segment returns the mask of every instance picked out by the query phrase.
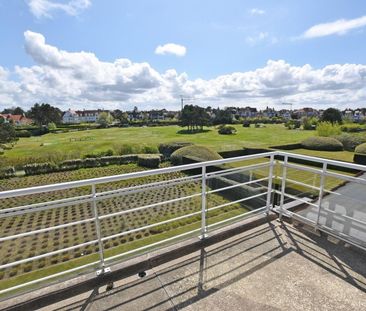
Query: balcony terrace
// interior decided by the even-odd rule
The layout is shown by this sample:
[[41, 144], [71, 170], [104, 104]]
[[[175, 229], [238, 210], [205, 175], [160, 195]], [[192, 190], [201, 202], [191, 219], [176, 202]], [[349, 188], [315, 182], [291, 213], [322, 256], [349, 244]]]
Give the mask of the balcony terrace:
[[[4, 270], [91, 245], [99, 246], [95, 254], [64, 270], [0, 287], [1, 300], [0, 308], [7, 310], [255, 310], [360, 310], [366, 309], [366, 234], [366, 191], [365, 166], [281, 152], [271, 152], [256, 155], [190, 164], [181, 166], [81, 181], [0, 192], [0, 201], [76, 188], [91, 189], [90, 194], [39, 201], [0, 210], [0, 218], [13, 218], [29, 214], [83, 204], [93, 211], [93, 215], [70, 223], [60, 223], [34, 230], [0, 235], [1, 243], [34, 236], [41, 238], [43, 233], [91, 222], [95, 228], [95, 236], [73, 245], [2, 264], [0, 269]], [[198, 199], [198, 209], [184, 210], [170, 218], [112, 232], [106, 231], [102, 221], [109, 218], [156, 209], [193, 198]], [[103, 211], [103, 202], [114, 198], [165, 189], [183, 183], [196, 183], [200, 191], [130, 208], [120, 205], [119, 210]], [[198, 225], [194, 222], [184, 230], [171, 231], [157, 239], [113, 252], [105, 247], [109, 240], [192, 217], [199, 220]], [[176, 177], [128, 187], [99, 190], [101, 184], [149, 176], [158, 176], [185, 171], [184, 177]], [[211, 195], [221, 193], [228, 201], [214, 206], [210, 200]], [[241, 213], [227, 213], [225, 208], [239, 203]]]

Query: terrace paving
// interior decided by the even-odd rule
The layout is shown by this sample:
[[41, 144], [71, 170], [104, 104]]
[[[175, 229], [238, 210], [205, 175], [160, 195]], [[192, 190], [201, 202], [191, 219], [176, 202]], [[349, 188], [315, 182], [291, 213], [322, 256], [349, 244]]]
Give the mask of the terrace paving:
[[366, 257], [364, 252], [336, 241], [330, 241], [329, 238], [306, 231], [302, 228], [274, 220], [216, 243], [175, 260], [150, 269], [144, 279], [133, 276], [116, 282], [114, 289], [106, 292], [104, 287], [41, 309], [42, 310], [209, 310], [331, 310], [366, 310]]

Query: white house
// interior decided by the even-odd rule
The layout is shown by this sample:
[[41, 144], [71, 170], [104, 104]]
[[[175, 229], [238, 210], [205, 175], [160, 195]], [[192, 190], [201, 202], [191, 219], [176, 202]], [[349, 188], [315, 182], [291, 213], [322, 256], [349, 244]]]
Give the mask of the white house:
[[102, 112], [106, 112], [109, 113], [109, 111], [101, 110], [90, 110], [74, 111], [70, 109], [64, 113], [62, 118], [62, 122], [70, 124], [75, 123], [94, 123], [98, 121], [99, 116]]

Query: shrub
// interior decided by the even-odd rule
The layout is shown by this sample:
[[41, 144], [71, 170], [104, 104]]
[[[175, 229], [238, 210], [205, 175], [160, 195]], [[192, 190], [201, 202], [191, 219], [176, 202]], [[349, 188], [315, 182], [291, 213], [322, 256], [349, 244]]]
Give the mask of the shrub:
[[355, 148], [355, 153], [360, 154], [366, 154], [366, 143], [363, 143], [361, 144]]
[[318, 118], [314, 117], [308, 118], [309, 117], [305, 117], [301, 120], [303, 127], [303, 129], [306, 130], [315, 130], [317, 125], [319, 121]]
[[343, 150], [343, 146], [341, 142], [340, 142], [334, 138], [328, 137], [310, 137], [302, 142], [301, 144], [303, 148], [312, 150], [329, 151], [339, 151]]
[[5, 178], [14, 177], [16, 172], [14, 167], [2, 167], [4, 168], [0, 168], [0, 178]]
[[175, 165], [179, 165], [183, 164], [183, 158], [186, 157], [190, 157], [196, 159], [200, 161], [207, 161], [221, 159], [223, 158], [216, 152], [206, 147], [197, 145], [193, 145], [191, 146], [187, 146], [179, 149], [174, 152], [171, 156], [171, 162]]
[[16, 137], [31, 137], [31, 132], [27, 130], [20, 130], [16, 132]]
[[331, 122], [320, 122], [317, 127], [317, 132], [318, 136], [327, 137], [333, 136], [341, 134], [341, 130], [340, 126], [336, 123], [332, 124]]
[[366, 142], [366, 136], [357, 135], [345, 133], [340, 134], [342, 135], [335, 136], [333, 137], [342, 143], [345, 150], [353, 152], [357, 146], [361, 144]]
[[250, 127], [250, 121], [247, 120], [243, 122], [243, 127]]
[[78, 169], [83, 167], [83, 160], [81, 159], [71, 159], [73, 160], [68, 160], [61, 162], [60, 167], [63, 170], [69, 170]]
[[358, 132], [365, 131], [365, 126], [363, 126], [359, 124], [355, 124], [349, 123], [351, 124], [345, 124], [341, 126], [341, 131], [344, 132]]
[[323, 113], [321, 119], [323, 121], [334, 123], [341, 123], [342, 121], [342, 114], [338, 109], [332, 108], [327, 108]]
[[100, 162], [98, 158], [87, 158], [83, 160], [83, 167], [87, 168], [91, 168], [100, 166]]
[[24, 165], [23, 168], [25, 172], [26, 175], [32, 175], [48, 173], [54, 172], [58, 171], [58, 168], [56, 164], [50, 162], [46, 162], [44, 163], [36, 163]]
[[235, 134], [236, 133], [236, 129], [232, 126], [224, 126], [222, 127], [218, 130], [219, 135], [220, 134], [225, 135]]
[[301, 121], [300, 120], [296, 120], [290, 119], [292, 120], [288, 120], [285, 124], [285, 128], [286, 127], [291, 130], [292, 129], [296, 129], [300, 128], [301, 124]]
[[4, 150], [11, 150], [12, 149], [12, 145], [8, 144], [0, 144], [0, 148]]
[[192, 143], [186, 142], [170, 142], [172, 143], [168, 143], [160, 144], [158, 147], [159, 152], [165, 157], [163, 158], [170, 158], [171, 154], [175, 151], [183, 147], [193, 145]]
[[143, 155], [138, 155], [138, 165], [141, 166], [151, 168], [158, 168], [161, 160], [160, 155], [154, 154], [141, 154]]
[[0, 149], [0, 155], [3, 155], [4, 154], [4, 150], [1, 148]]

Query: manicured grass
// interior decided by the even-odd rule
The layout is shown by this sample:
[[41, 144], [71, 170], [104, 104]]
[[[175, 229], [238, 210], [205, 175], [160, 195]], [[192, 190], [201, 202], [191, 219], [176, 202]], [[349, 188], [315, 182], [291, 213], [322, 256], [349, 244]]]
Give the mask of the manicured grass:
[[209, 128], [208, 132], [193, 134], [178, 134], [177, 132], [183, 128], [176, 126], [152, 127], [141, 127], [100, 129], [84, 131], [55, 134], [49, 134], [39, 137], [21, 138], [13, 149], [6, 152], [3, 162], [5, 164], [19, 163], [23, 159], [23, 163], [37, 162], [38, 159], [43, 157], [76, 158], [89, 153], [95, 153], [112, 149], [118, 150], [121, 145], [128, 144], [133, 146], [138, 150], [145, 146], [150, 146], [155, 147], [161, 143], [176, 141], [190, 142], [207, 146], [212, 148], [217, 151], [240, 149], [244, 147], [266, 148], [270, 146], [300, 142], [302, 140], [315, 134], [313, 131], [289, 130], [281, 125], [268, 125], [262, 128], [245, 128], [240, 125], [235, 125], [238, 134], [232, 135], [219, 135], [214, 127]]
[[353, 159], [354, 153], [349, 151], [320, 151], [314, 150], [300, 149], [296, 149], [294, 150], [289, 150], [290, 153], [294, 153], [312, 156], [318, 157], [335, 160], [350, 162], [353, 162]]

